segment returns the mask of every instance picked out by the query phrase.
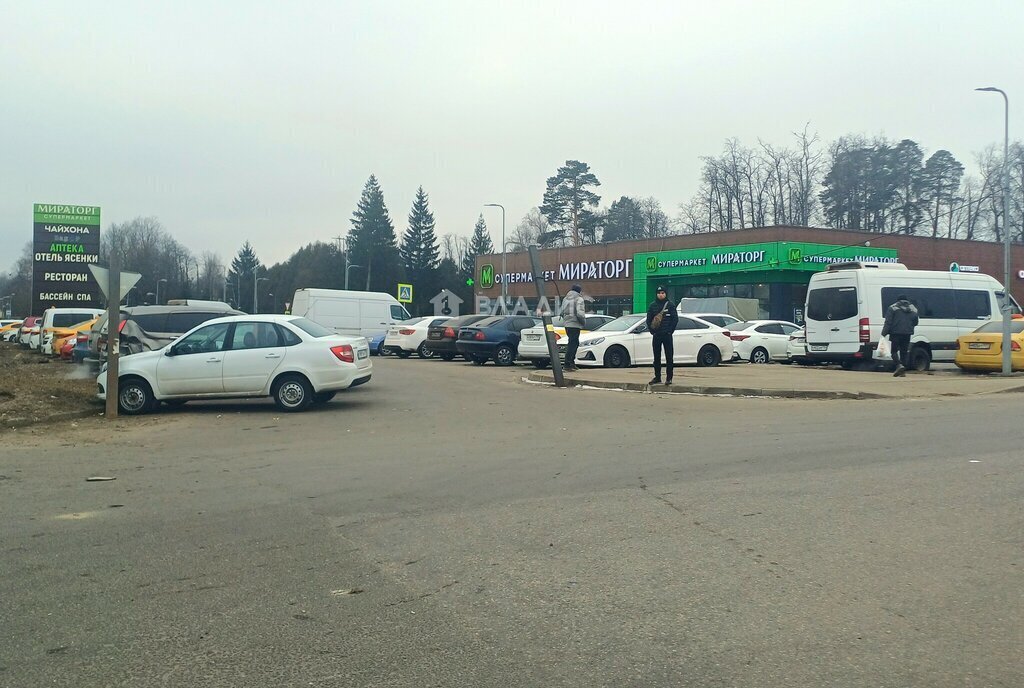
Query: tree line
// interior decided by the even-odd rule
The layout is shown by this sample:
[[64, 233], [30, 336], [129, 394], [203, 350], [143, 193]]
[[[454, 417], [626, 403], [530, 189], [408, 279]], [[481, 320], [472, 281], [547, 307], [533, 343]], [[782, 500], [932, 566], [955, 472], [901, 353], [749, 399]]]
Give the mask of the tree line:
[[[584, 161], [568, 160], [547, 179], [540, 204], [529, 210], [511, 231], [507, 243], [517, 251], [535, 243], [547, 248], [742, 229], [770, 225], [819, 226], [868, 232], [993, 241], [1001, 241], [1008, 226], [1014, 241], [1024, 242], [1024, 145], [1017, 141], [1010, 147], [1010, 218], [1003, 217], [1002, 152], [992, 145], [974, 156], [976, 175], [965, 174], [965, 165], [944, 148], [927, 154], [917, 141], [846, 135], [826, 145], [806, 128], [794, 134], [790, 146], [774, 146], [759, 140], [753, 147], [728, 138], [719, 154], [702, 157], [698, 191], [671, 218], [654, 196], [621, 196], [602, 208], [598, 175]], [[471, 300], [476, 256], [497, 252], [481, 213], [470, 234], [438, 232], [427, 192], [421, 186], [414, 195], [402, 235], [397, 234], [380, 183], [372, 174], [365, 184], [346, 235], [307, 244], [279, 264], [264, 266], [250, 242], [245, 242], [228, 264], [213, 252], [194, 253], [179, 243], [155, 217], [142, 217], [109, 226], [102, 235], [101, 262], [118, 253], [123, 269], [143, 274], [126, 301], [131, 306], [174, 298], [224, 299], [239, 309], [282, 312], [298, 287], [362, 289], [394, 293], [400, 281], [414, 284], [413, 314], [432, 313], [429, 299], [445, 287], [467, 301]], [[14, 294], [13, 311], [28, 313], [33, 252], [30, 243], [8, 274], [0, 277], [0, 295]]]

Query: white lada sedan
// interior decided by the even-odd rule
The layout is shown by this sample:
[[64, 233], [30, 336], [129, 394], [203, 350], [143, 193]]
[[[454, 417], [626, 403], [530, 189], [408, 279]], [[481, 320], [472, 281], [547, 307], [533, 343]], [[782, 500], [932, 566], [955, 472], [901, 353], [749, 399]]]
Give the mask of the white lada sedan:
[[[372, 370], [366, 338], [337, 335], [306, 318], [284, 315], [241, 315], [210, 320], [184, 334], [174, 342], [160, 349], [119, 359], [118, 403], [121, 414], [136, 415], [155, 410], [159, 404], [180, 405], [190, 400], [271, 397], [283, 411], [298, 411], [330, 401], [338, 391], [364, 384], [371, 379]], [[99, 398], [106, 399], [106, 367], [97, 378]]]

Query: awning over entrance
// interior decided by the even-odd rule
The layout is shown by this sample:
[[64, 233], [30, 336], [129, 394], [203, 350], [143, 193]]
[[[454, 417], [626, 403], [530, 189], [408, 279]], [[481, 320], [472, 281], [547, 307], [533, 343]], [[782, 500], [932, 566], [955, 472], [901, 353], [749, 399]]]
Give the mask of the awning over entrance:
[[659, 284], [669, 285], [714, 285], [764, 283], [807, 284], [812, 273], [824, 270], [832, 263], [852, 261], [877, 262], [898, 262], [897, 249], [872, 248], [861, 245], [849, 246], [794, 242], [761, 243], [634, 254], [634, 308], [640, 310], [653, 300], [655, 287]]

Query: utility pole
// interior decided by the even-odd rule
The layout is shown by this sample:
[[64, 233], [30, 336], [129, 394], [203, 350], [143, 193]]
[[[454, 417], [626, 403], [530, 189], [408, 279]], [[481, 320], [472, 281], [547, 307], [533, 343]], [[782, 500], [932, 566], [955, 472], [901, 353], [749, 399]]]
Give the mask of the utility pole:
[[119, 367], [120, 321], [120, 261], [118, 252], [112, 250], [109, 265], [109, 283], [107, 295], [107, 361], [106, 384], [105, 415], [106, 419], [115, 419], [118, 415], [119, 387], [118, 383]]

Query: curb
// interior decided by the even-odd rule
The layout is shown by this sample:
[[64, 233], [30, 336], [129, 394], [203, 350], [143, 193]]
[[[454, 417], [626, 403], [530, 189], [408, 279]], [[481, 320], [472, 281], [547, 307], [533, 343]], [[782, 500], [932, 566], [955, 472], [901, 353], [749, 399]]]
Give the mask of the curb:
[[[653, 389], [648, 384], [628, 382], [614, 382], [603, 380], [584, 379], [566, 376], [566, 381], [572, 385], [582, 385], [598, 388], [640, 392], [713, 395], [807, 399], [860, 400], [896, 398], [890, 396], [872, 393], [852, 392], [829, 390], [798, 390], [681, 385], [673, 384], [671, 388]], [[553, 383], [553, 373], [542, 371], [530, 372], [527, 379], [532, 382]]]
[[16, 418], [8, 420], [0, 420], [0, 434], [5, 430], [18, 429], [44, 423], [67, 421], [96, 416], [104, 416], [102, 409], [98, 410], [88, 410], [67, 412], [36, 419], [30, 418]]

